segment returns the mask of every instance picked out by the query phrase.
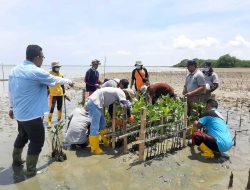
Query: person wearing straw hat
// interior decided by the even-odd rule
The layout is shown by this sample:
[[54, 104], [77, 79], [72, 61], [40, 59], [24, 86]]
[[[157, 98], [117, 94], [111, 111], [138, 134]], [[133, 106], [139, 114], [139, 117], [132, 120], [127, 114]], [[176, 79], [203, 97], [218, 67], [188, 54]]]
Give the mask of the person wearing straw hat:
[[91, 64], [91, 68], [86, 72], [84, 81], [86, 84], [86, 88], [87, 96], [89, 96], [95, 91], [99, 88], [101, 83], [99, 79], [99, 72], [97, 70], [99, 65], [101, 65], [100, 61], [96, 59], [94, 60], [92, 60]]
[[132, 75], [130, 87], [131, 89], [133, 85], [135, 86], [135, 90], [138, 91], [140, 90], [143, 85], [148, 85], [149, 81], [149, 76], [147, 70], [143, 65], [141, 61], [136, 61], [135, 65], [133, 66], [137, 67], [132, 71]]
[[[49, 86], [49, 103], [50, 111], [48, 117], [48, 127], [50, 127], [52, 122], [52, 118], [54, 110], [55, 105], [57, 104], [57, 121], [60, 121], [62, 117], [63, 95], [64, 97], [65, 93], [65, 90], [64, 85], [57, 84], [54, 86]], [[51, 65], [51, 71], [49, 72], [51, 75], [63, 78], [63, 74], [60, 72], [61, 64], [58, 62], [52, 62]]]

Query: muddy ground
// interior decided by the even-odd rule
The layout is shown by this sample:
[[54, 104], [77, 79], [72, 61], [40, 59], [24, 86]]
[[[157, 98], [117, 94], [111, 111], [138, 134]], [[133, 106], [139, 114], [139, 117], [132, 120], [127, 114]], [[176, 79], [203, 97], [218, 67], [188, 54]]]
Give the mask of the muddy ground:
[[[250, 69], [217, 69], [216, 71], [219, 75], [221, 83], [219, 88], [215, 93], [217, 99], [223, 116], [228, 119], [228, 124], [233, 137], [235, 130], [241, 131], [237, 133], [236, 144], [227, 154], [231, 157], [229, 160], [218, 159], [208, 160], [201, 157], [197, 147], [187, 147], [172, 154], [169, 153], [162, 157], [158, 157], [152, 160], [141, 163], [137, 162], [138, 157], [135, 152], [123, 155], [120, 150], [113, 151], [111, 148], [103, 148], [107, 153], [103, 155], [90, 155], [90, 151], [89, 147], [82, 149], [65, 151], [69, 160], [62, 162], [50, 162], [51, 146], [51, 131], [46, 129], [46, 138], [45, 145], [40, 156], [38, 166], [41, 173], [34, 177], [27, 180], [24, 174], [24, 170], [13, 171], [11, 164], [12, 160], [11, 155], [13, 145], [17, 132], [17, 126], [16, 121], [12, 120], [8, 117], [8, 99], [7, 95], [0, 96], [0, 150], [1, 154], [0, 159], [0, 189], [22, 190], [35, 189], [47, 190], [54, 189], [111, 189], [109, 190], [146, 189], [154, 190], [163, 189], [219, 189], [228, 189], [229, 177], [233, 171], [233, 189], [245, 189], [248, 181], [248, 171], [250, 167], [250, 132], [245, 130], [249, 130], [250, 122]], [[185, 78], [185, 72], [166, 72], [162, 73], [150, 73], [150, 78], [151, 82], [158, 81], [164, 81], [175, 87], [177, 94], [181, 95], [183, 85]], [[79, 87], [74, 89], [68, 90], [68, 96], [75, 100], [67, 103], [67, 112], [73, 109], [81, 99], [81, 91]], [[129, 73], [114, 74], [106, 74], [106, 78], [131, 78]], [[77, 79], [76, 86], [81, 87], [81, 79]], [[25, 148], [23, 156], [25, 157], [27, 147]]]

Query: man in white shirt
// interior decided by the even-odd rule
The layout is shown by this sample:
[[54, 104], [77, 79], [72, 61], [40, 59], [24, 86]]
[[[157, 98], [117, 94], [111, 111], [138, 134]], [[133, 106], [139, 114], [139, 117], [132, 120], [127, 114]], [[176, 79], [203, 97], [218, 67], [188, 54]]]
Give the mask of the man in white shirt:
[[89, 141], [91, 149], [91, 153], [98, 154], [102, 154], [103, 152], [101, 148], [99, 146], [99, 131], [100, 129], [100, 134], [102, 138], [104, 145], [108, 146], [110, 144], [109, 140], [105, 137], [103, 136], [109, 132], [107, 128], [106, 127], [106, 123], [102, 109], [105, 107], [107, 107], [117, 101], [121, 103], [125, 106], [127, 107], [129, 117], [131, 116], [130, 111], [129, 105], [129, 101], [126, 100], [126, 95], [123, 90], [119, 88], [107, 87], [96, 90], [91, 96], [90, 95], [86, 104], [86, 109], [89, 113], [91, 125], [90, 126], [90, 130]]

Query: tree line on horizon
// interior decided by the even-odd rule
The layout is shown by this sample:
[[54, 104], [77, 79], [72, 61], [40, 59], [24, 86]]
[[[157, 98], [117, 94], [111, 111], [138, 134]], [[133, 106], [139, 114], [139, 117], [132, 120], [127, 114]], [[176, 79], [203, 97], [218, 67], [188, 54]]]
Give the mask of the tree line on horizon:
[[[195, 60], [197, 63], [198, 67], [203, 67], [204, 63], [207, 61], [211, 62], [213, 67], [218, 68], [225, 68], [242, 67], [250, 67], [250, 60], [242, 60], [238, 59], [234, 56], [230, 56], [229, 54], [224, 54], [226, 55], [223, 55], [216, 60], [208, 59], [209, 60], [200, 59], [196, 58], [192, 60]], [[183, 60], [177, 64], [172, 67], [186, 67], [186, 62], [187, 64], [188, 59], [185, 59]]]

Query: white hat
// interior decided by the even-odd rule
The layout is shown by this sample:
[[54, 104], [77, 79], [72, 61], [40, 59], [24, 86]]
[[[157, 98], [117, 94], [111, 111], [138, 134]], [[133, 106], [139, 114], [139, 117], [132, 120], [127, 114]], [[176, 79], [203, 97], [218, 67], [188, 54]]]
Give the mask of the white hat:
[[142, 66], [143, 65], [141, 61], [136, 61], [135, 65], [133, 66]]

